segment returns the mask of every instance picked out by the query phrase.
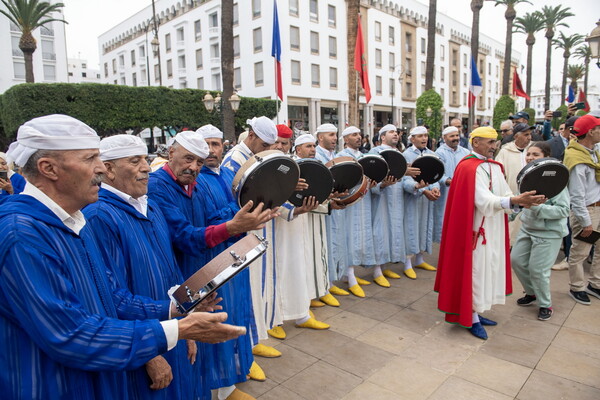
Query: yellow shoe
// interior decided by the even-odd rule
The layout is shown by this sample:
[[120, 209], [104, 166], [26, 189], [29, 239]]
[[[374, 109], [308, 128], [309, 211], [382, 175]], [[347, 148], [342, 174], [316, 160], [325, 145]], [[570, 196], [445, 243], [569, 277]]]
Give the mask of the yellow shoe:
[[349, 291], [354, 295], [358, 297], [363, 298], [365, 297], [365, 294], [363, 290], [360, 286], [361, 285], [356, 284], [356, 285], [349, 287]]
[[326, 303], [320, 300], [314, 299], [313, 298], [310, 302], [310, 307], [315, 308], [317, 308], [325, 306]]
[[379, 277], [374, 278], [374, 282], [378, 285], [383, 287], [388, 288], [391, 286], [388, 280], [383, 276], [379, 276]]
[[403, 271], [403, 272], [408, 278], [412, 279], [416, 279], [417, 278], [416, 271], [415, 273], [414, 269], [410, 268]]
[[282, 340], [286, 338], [286, 333], [282, 326], [276, 326], [266, 332], [272, 337]]
[[318, 330], [322, 330], [329, 329], [330, 327], [331, 326], [323, 322], [321, 322], [317, 320], [313, 317], [310, 318], [305, 322], [301, 324], [296, 324], [296, 327], [301, 328], [306, 328]]
[[334, 285], [330, 287], [329, 292], [334, 295], [343, 296], [347, 296], [350, 294], [349, 292], [338, 287]]
[[235, 388], [233, 392], [225, 399], [228, 400], [257, 400], [252, 396], [236, 388]]
[[401, 277], [402, 276], [398, 274], [391, 270], [387, 269], [383, 270], [383, 276], [390, 279], [400, 279]]
[[260, 344], [258, 344], [252, 348], [252, 354], [255, 356], [259, 356], [267, 358], [275, 358], [279, 357], [283, 354], [282, 353], [276, 349], [270, 346], [268, 346], [258, 343]]
[[435, 271], [437, 270], [436, 267], [433, 266], [425, 262], [419, 264], [413, 267], [418, 268], [420, 268], [429, 271]]
[[250, 379], [262, 382], [266, 380], [266, 376], [264, 372], [260, 366], [254, 361], [253, 362], [248, 373], [247, 377]]
[[371, 282], [361, 278], [357, 277], [356, 276], [356, 280], [359, 285], [363, 286], [370, 285], [371, 283]]
[[340, 305], [339, 301], [331, 294], [329, 293], [324, 296], [320, 298], [320, 301], [327, 305], [334, 307], [339, 307]]
[[314, 313], [310, 310], [309, 311], [309, 317], [311, 318], [315, 318], [315, 317]]

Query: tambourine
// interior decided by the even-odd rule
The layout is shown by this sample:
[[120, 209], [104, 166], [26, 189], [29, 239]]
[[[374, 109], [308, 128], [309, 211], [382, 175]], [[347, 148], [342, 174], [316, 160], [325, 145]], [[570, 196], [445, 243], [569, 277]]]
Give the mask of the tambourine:
[[369, 189], [369, 181], [366, 176], [362, 175], [362, 180], [359, 184], [349, 190], [349, 195], [341, 197], [336, 201], [339, 203], [346, 206], [350, 206], [356, 203], [364, 197], [367, 193]]
[[263, 239], [253, 234], [249, 234], [222, 252], [208, 263], [202, 267], [169, 295], [180, 312], [185, 313], [192, 311], [197, 304], [239, 273], [246, 268], [266, 251], [267, 247], [267, 242]]
[[296, 161], [300, 169], [300, 178], [304, 178], [308, 185], [308, 189], [300, 191], [294, 191], [292, 195], [288, 200], [289, 202], [298, 207], [302, 206], [305, 197], [315, 196], [317, 202], [321, 203], [327, 199], [331, 193], [334, 185], [334, 181], [333, 176], [328, 168], [321, 162], [313, 158], [297, 159]]
[[300, 175], [300, 169], [295, 161], [278, 150], [269, 150], [254, 155], [243, 164], [234, 177], [232, 187], [233, 192], [237, 199], [239, 206], [242, 207], [250, 200], [254, 202], [251, 212], [260, 202], [264, 202], [264, 208], [272, 208], [279, 207], [288, 200], [294, 191], [298, 182]]
[[378, 154], [385, 159], [388, 165], [389, 169], [389, 175], [390, 175], [397, 179], [401, 179], [405, 174], [407, 170], [407, 163], [405, 158], [400, 151], [393, 149], [387, 149], [382, 151]]
[[413, 179], [417, 182], [419, 182], [422, 180], [428, 184], [432, 184], [438, 182], [442, 177], [444, 173], [444, 165], [442, 161], [436, 156], [432, 154], [425, 154], [415, 159], [411, 166], [420, 169], [420, 174]]
[[382, 156], [374, 154], [366, 154], [358, 159], [358, 163], [363, 167], [363, 172], [365, 176], [374, 181], [378, 183], [382, 181], [387, 176], [389, 172], [389, 168], [387, 162]]
[[535, 190], [537, 195], [543, 195], [549, 199], [559, 194], [568, 185], [569, 177], [569, 171], [561, 162], [553, 158], [544, 158], [531, 161], [521, 170], [517, 176], [517, 184], [521, 193], [529, 191]]
[[333, 190], [340, 193], [343, 192], [348, 191], [360, 184], [363, 179], [363, 170], [361, 165], [352, 157], [345, 156], [341, 157], [338, 157], [331, 160], [324, 165], [329, 168], [334, 180]]

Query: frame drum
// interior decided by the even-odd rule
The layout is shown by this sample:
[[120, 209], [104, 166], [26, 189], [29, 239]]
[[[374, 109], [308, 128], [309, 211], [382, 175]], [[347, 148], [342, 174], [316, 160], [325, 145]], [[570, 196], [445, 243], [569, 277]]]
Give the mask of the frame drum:
[[363, 179], [363, 170], [361, 165], [352, 157], [342, 156], [344, 157], [337, 157], [325, 164], [329, 168], [334, 180], [333, 190], [340, 193], [350, 190], [361, 183]]
[[517, 177], [517, 183], [520, 193], [535, 190], [537, 195], [542, 194], [549, 199], [557, 195], [567, 186], [569, 178], [569, 171], [561, 162], [553, 158], [544, 158], [535, 160], [525, 166], [519, 173]]
[[300, 178], [304, 178], [309, 186], [306, 190], [293, 192], [292, 196], [288, 200], [289, 202], [298, 207], [302, 206], [303, 201], [305, 197], [314, 196], [318, 202], [321, 203], [327, 199], [331, 193], [334, 185], [333, 177], [329, 169], [321, 162], [315, 159], [309, 158], [296, 160], [296, 161], [300, 169]]
[[233, 193], [237, 198], [238, 204], [241, 208], [251, 199], [254, 203], [251, 212], [260, 202], [264, 202], [264, 208], [272, 208], [279, 207], [288, 200], [294, 191], [298, 182], [300, 175], [300, 170], [297, 163], [290, 157], [277, 150], [269, 150], [257, 154], [246, 161], [235, 175], [232, 186]]
[[389, 169], [389, 174], [397, 179], [401, 179], [405, 175], [407, 168], [407, 163], [405, 158], [400, 151], [392, 149], [387, 149], [380, 152], [379, 155], [383, 157], [386, 161], [388, 165]]
[[374, 154], [366, 154], [358, 159], [358, 162], [363, 168], [364, 175], [370, 179], [378, 183], [382, 181], [387, 176], [389, 172], [389, 168], [387, 162], [382, 156]]
[[172, 299], [180, 312], [185, 313], [192, 311], [197, 304], [251, 264], [256, 259], [262, 255], [267, 249], [267, 242], [263, 239], [253, 234], [249, 234], [222, 252], [208, 263], [202, 267], [169, 295]]
[[417, 182], [420, 182], [422, 180], [428, 184], [432, 184], [438, 182], [442, 177], [444, 173], [444, 165], [442, 161], [437, 156], [430, 154], [426, 154], [419, 157], [413, 162], [411, 166], [420, 169], [421, 171], [420, 175], [417, 176], [413, 179]]

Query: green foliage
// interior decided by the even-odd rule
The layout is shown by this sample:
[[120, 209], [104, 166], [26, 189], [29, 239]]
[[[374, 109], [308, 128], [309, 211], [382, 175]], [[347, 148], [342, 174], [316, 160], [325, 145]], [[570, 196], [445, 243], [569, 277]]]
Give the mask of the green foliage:
[[535, 120], [536, 111], [532, 108], [525, 108], [522, 110], [520, 110], [528, 113], [531, 119], [530, 120], [531, 123], [533, 124]]
[[588, 112], [584, 110], [578, 110], [575, 115], [578, 116], [582, 116], [588, 114]]
[[553, 118], [552, 121], [552, 127], [556, 130], [558, 130], [559, 126], [565, 122], [567, 118], [567, 115], [568, 109], [566, 105], [561, 105], [554, 111], [561, 111], [563, 115], [559, 118]]
[[506, 120], [511, 115], [515, 114], [515, 101], [508, 95], [502, 95], [496, 103], [494, 108], [493, 119], [493, 126], [496, 130], [500, 129], [500, 125], [502, 121]]
[[[131, 128], [135, 133], [145, 128], [154, 126], [179, 128], [183, 127], [196, 128], [208, 123], [220, 127], [220, 115], [216, 112], [210, 113], [206, 110], [202, 101], [207, 91], [191, 89], [170, 89], [163, 87], [136, 87], [102, 84], [68, 84], [64, 83], [52, 84], [29, 84], [25, 83], [8, 89], [2, 96], [3, 105], [0, 109], [0, 115], [5, 135], [11, 136], [15, 134], [19, 126], [32, 118], [56, 113], [67, 114], [84, 122], [93, 128], [102, 136], [122, 132]], [[276, 116], [276, 103], [272, 100], [243, 97], [235, 119], [237, 132], [243, 131], [246, 119], [262, 115], [272, 118]], [[210, 92], [214, 97], [218, 92]]]
[[[423, 93], [417, 98], [416, 105], [416, 117], [423, 120], [423, 124], [428, 126], [429, 128], [430, 135], [435, 138], [439, 138], [441, 135], [441, 128], [444, 118], [440, 111], [443, 105], [443, 101], [440, 95], [433, 89], [429, 89]], [[431, 116], [427, 118], [427, 110], [429, 107], [432, 111]]]

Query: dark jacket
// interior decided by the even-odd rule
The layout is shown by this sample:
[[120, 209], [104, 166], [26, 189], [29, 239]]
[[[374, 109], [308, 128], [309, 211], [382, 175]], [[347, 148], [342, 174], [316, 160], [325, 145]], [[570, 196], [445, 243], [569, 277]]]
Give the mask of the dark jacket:
[[559, 135], [557, 136], [552, 138], [548, 143], [550, 144], [551, 150], [551, 157], [555, 158], [561, 161], [563, 161], [565, 148], [564, 143], [561, 136]]

